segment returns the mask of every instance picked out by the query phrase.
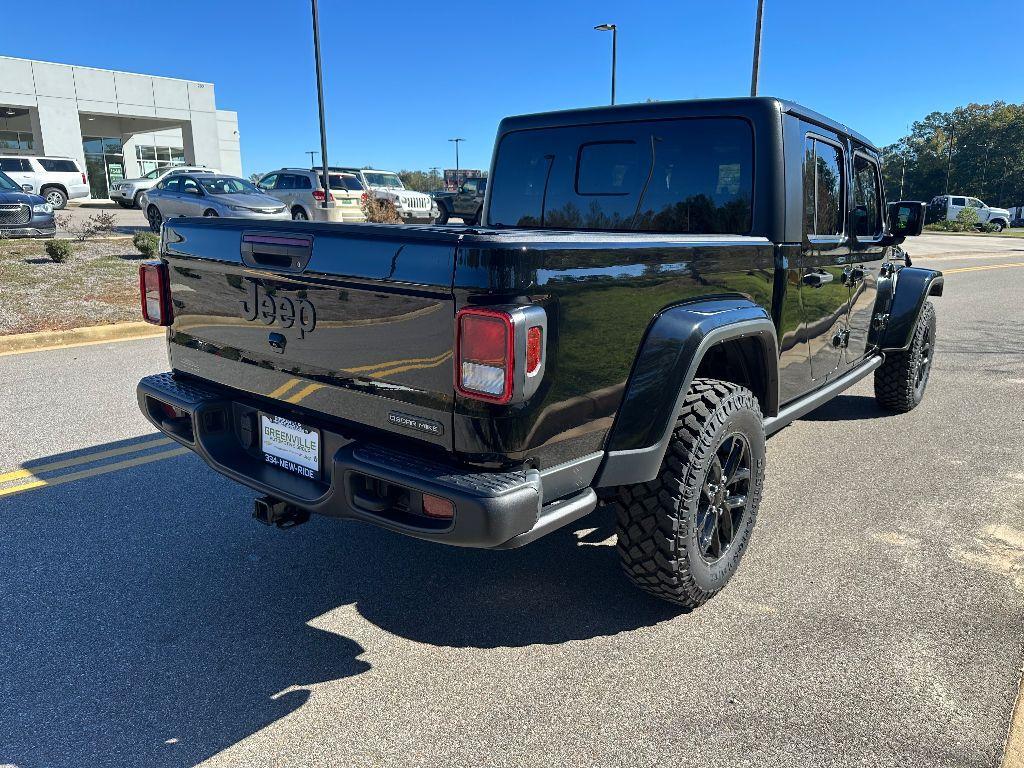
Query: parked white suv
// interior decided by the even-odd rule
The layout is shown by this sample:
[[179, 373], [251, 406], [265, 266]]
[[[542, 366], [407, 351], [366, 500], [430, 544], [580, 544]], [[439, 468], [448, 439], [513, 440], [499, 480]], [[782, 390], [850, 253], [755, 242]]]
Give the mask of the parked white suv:
[[127, 179], [112, 184], [109, 191], [110, 199], [127, 208], [139, 208], [142, 193], [152, 188], [169, 175], [182, 172], [219, 174], [219, 170], [200, 166], [181, 165], [154, 169], [139, 178]]
[[973, 208], [977, 213], [979, 224], [991, 224], [998, 232], [1010, 225], [1011, 218], [1010, 213], [1007, 209], [991, 207], [976, 198], [957, 195], [940, 195], [932, 199], [928, 206], [926, 219], [929, 223], [944, 220], [955, 221], [960, 212], [966, 208]]
[[263, 175], [256, 185], [262, 192], [279, 200], [287, 206], [293, 220], [310, 220], [349, 223], [362, 223], [367, 219], [360, 203], [365, 192], [363, 185], [354, 174], [334, 172], [329, 172], [330, 195], [336, 206], [324, 209], [321, 204], [324, 200], [322, 180], [317, 170], [294, 168], [284, 168]]
[[430, 195], [406, 189], [397, 173], [382, 170], [338, 167], [330, 167], [331, 172], [337, 171], [356, 175], [366, 189], [371, 191], [377, 199], [388, 200], [394, 205], [399, 216], [404, 222], [433, 224], [440, 213], [436, 203]]
[[69, 199], [90, 197], [90, 188], [85, 174], [74, 159], [65, 157], [0, 155], [0, 170], [6, 174], [26, 191], [44, 197], [54, 210], [59, 210], [65, 207]]

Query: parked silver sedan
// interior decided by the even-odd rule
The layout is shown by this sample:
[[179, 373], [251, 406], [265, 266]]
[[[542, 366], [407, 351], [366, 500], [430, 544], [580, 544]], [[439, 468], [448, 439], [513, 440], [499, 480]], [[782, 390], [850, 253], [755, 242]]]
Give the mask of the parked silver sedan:
[[290, 220], [291, 215], [280, 201], [263, 193], [248, 181], [238, 177], [209, 174], [193, 175], [181, 173], [169, 176], [144, 194], [141, 203], [152, 230], [158, 233], [164, 220], [186, 216], [248, 218], [264, 220]]

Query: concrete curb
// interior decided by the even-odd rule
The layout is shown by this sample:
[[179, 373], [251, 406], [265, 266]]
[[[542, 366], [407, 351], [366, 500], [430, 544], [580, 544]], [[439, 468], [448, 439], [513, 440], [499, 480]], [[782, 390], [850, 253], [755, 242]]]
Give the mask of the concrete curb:
[[157, 337], [165, 334], [164, 330], [145, 322], [126, 322], [116, 324], [95, 326], [59, 331], [46, 331], [0, 336], [0, 356], [120, 341]]

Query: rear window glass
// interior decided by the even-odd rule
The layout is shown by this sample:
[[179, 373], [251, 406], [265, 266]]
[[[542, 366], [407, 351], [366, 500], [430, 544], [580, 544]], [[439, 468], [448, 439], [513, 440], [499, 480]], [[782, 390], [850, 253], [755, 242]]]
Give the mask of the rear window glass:
[[80, 171], [73, 160], [60, 160], [41, 158], [37, 162], [48, 172], [67, 172], [76, 173]]
[[330, 175], [329, 179], [330, 183], [331, 189], [341, 190], [358, 191], [362, 190], [363, 186], [355, 176], [349, 175]]
[[594, 230], [629, 230], [686, 233], [747, 233], [751, 228], [753, 168], [753, 138], [750, 124], [738, 118], [693, 118], [517, 131], [504, 136], [499, 146], [494, 169], [500, 180], [491, 192], [490, 222], [495, 225]]

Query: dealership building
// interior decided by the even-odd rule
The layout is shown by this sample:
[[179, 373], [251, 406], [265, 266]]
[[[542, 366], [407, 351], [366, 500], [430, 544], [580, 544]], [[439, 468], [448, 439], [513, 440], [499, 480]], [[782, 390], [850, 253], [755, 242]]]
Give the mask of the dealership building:
[[137, 74], [0, 56], [0, 154], [65, 156], [75, 158], [87, 172], [93, 198], [107, 198], [109, 185], [120, 179], [138, 177], [156, 168], [184, 164], [207, 166], [229, 174], [242, 175], [237, 113], [217, 108], [213, 83]]

